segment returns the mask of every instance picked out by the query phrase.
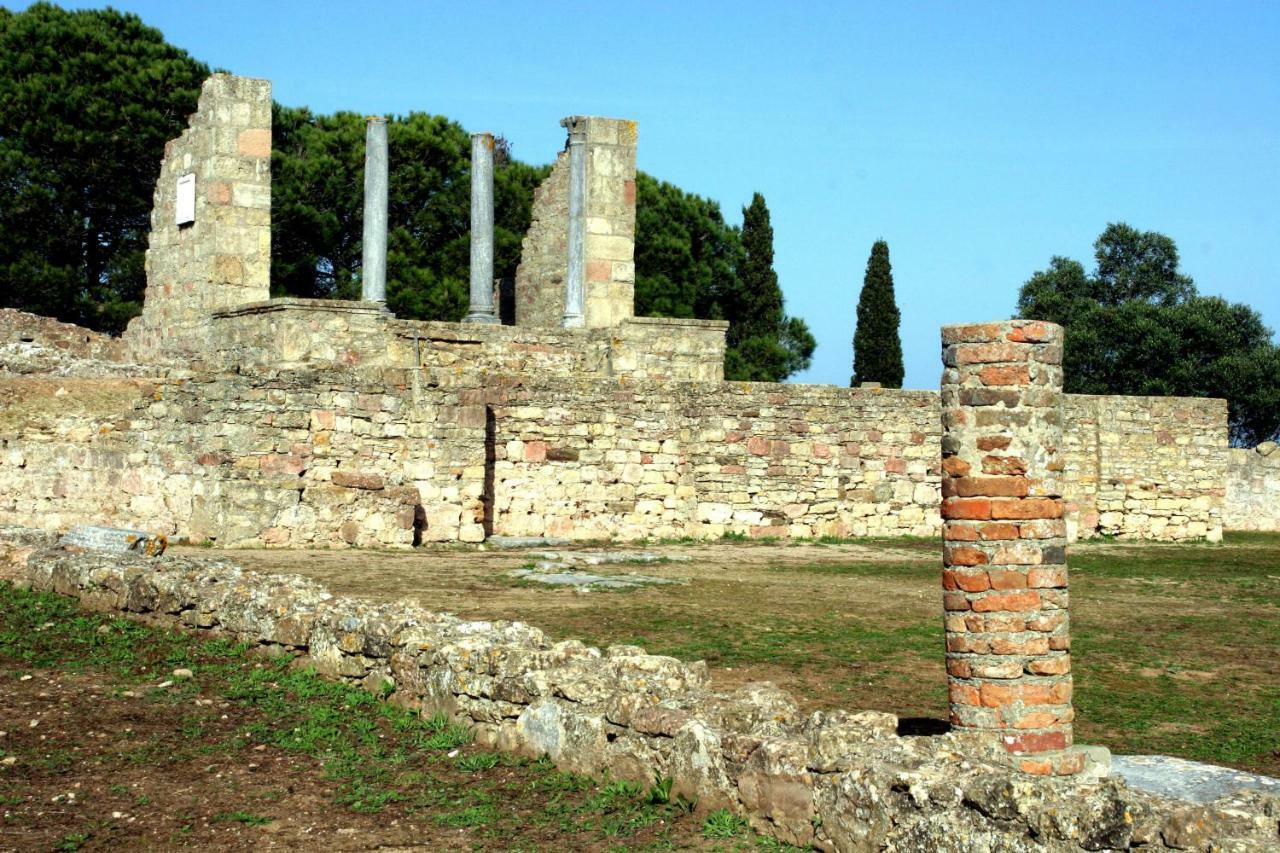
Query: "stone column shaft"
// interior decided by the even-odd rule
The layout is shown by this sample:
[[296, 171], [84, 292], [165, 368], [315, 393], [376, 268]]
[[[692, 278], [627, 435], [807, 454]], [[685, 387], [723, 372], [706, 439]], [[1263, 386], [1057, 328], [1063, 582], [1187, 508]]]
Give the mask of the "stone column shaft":
[[568, 262], [565, 289], [565, 303], [562, 326], [569, 328], [585, 326], [586, 309], [585, 275], [586, 261], [585, 254], [587, 175], [586, 152], [586, 122], [580, 117], [568, 117], [560, 123], [568, 129], [570, 180], [568, 215]]
[[365, 301], [386, 303], [386, 271], [388, 204], [388, 158], [387, 125], [385, 117], [368, 117], [366, 131], [363, 240], [362, 245], [361, 298]]
[[470, 323], [497, 324], [499, 320], [495, 312], [494, 295], [494, 195], [493, 182], [494, 138], [492, 134], [485, 132], [471, 135], [471, 230], [470, 253], [470, 310], [464, 321]]
[[1065, 530], [1061, 482], [1062, 328], [1048, 323], [1018, 320], [943, 328], [942, 436], [944, 565], [943, 576], [947, 666], [952, 726], [990, 734], [1015, 766], [1036, 774], [1070, 774], [1083, 769], [1084, 754], [1071, 749], [1073, 718]]

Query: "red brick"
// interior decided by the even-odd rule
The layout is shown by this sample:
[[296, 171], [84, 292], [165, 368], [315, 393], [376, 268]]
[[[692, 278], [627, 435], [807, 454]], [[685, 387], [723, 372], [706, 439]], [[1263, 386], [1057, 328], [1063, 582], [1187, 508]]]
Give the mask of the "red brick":
[[948, 696], [950, 704], [967, 705], [971, 705], [975, 706], [983, 704], [980, 699], [980, 693], [978, 689], [971, 685], [954, 682], [949, 682], [948, 689]]
[[1071, 661], [1069, 655], [1060, 655], [1027, 662], [1026, 667], [1028, 672], [1035, 675], [1063, 675], [1071, 672]]
[[982, 592], [990, 588], [986, 572], [967, 572], [944, 569], [943, 574], [943, 585], [945, 590], [962, 590], [966, 592]]
[[1052, 568], [1041, 568], [1032, 568], [1028, 574], [1028, 586], [1032, 588], [1063, 588], [1067, 586], [1067, 571], [1063, 568], [1058, 567]]
[[1065, 730], [1042, 732], [1027, 732], [1002, 736], [1001, 740], [1006, 750], [1012, 753], [1038, 753], [1054, 751], [1065, 749], [1070, 745], [1070, 738]]
[[629, 206], [635, 205], [636, 201], [636, 180], [626, 180], [624, 183], [624, 203]]
[[886, 461], [885, 466], [885, 471], [889, 473], [906, 474], [906, 459], [894, 458]]
[[989, 571], [990, 586], [993, 590], [1025, 589], [1027, 585], [1027, 577], [1023, 572], [1005, 570]]
[[989, 654], [989, 643], [981, 638], [966, 634], [947, 635], [945, 643], [947, 652], [961, 654]]
[[981, 364], [1011, 362], [1025, 362], [1031, 353], [1031, 347], [1022, 343], [982, 343], [966, 346], [958, 347], [955, 353], [957, 365]]
[[980, 686], [981, 704], [988, 707], [998, 707], [1018, 702], [1033, 705], [1046, 705], [1061, 704], [1059, 697], [1062, 693], [1060, 684], [1054, 685], [1031, 683], [1014, 683], [1010, 684], [992, 683], [985, 683]]
[[991, 517], [992, 501], [985, 498], [948, 498], [942, 502], [941, 512], [944, 519], [984, 520]]
[[1045, 343], [1054, 339], [1054, 331], [1051, 326], [1040, 322], [1031, 322], [1013, 328], [1005, 336], [1007, 340], [1014, 342], [1039, 343]]
[[958, 593], [944, 593], [943, 600], [945, 610], [953, 611], [970, 609], [969, 601], [965, 595], [957, 592]]
[[1070, 651], [1070, 639], [1069, 635], [1057, 635], [1049, 637], [1048, 642], [1049, 648], [1054, 651]]
[[1013, 440], [1009, 437], [1005, 436], [985, 436], [979, 437], [976, 441], [976, 445], [979, 450], [985, 452], [996, 450], [1002, 450], [1008, 448]]
[[1007, 637], [994, 637], [989, 642], [991, 653], [1002, 655], [1040, 655], [1047, 654], [1049, 650], [1049, 642], [1047, 638], [1041, 636], [1020, 640]]
[[586, 267], [587, 281], [601, 282], [610, 281], [612, 277], [612, 263], [607, 260], [601, 260], [597, 259], [588, 261]]
[[971, 468], [968, 463], [956, 456], [951, 456], [944, 459], [942, 463], [942, 467], [944, 472], [950, 475], [958, 477], [962, 477], [968, 474]]
[[754, 435], [748, 438], [746, 446], [749, 453], [760, 456], [768, 455], [770, 446], [769, 440], [762, 436], [756, 436]]
[[984, 474], [993, 475], [1009, 475], [1018, 476], [1025, 475], [1027, 468], [1026, 462], [1020, 457], [987, 455], [982, 461], [982, 469]]
[[979, 525], [977, 529], [979, 537], [984, 541], [1017, 539], [1019, 535], [1019, 528], [1013, 524], [997, 522]]
[[951, 657], [946, 660], [946, 668], [948, 675], [958, 678], [969, 678], [972, 674], [972, 670], [968, 661], [964, 659]]
[[988, 560], [986, 553], [979, 549], [968, 546], [953, 546], [944, 549], [944, 564], [955, 566], [975, 566], [987, 564]]
[[990, 476], [992, 477], [956, 477], [945, 479], [942, 484], [944, 497], [976, 497], [980, 496], [993, 497], [1022, 497], [1028, 494], [1028, 481], [1022, 477]]
[[545, 460], [547, 452], [548, 446], [547, 442], [539, 440], [529, 441], [524, 443], [524, 460], [530, 462], [540, 462]]
[[1038, 593], [1032, 592], [1023, 592], [1019, 593], [993, 593], [972, 602], [972, 609], [976, 612], [1009, 611], [1019, 612], [1033, 610], [1040, 606], [1040, 597]]
[[1024, 499], [1022, 500], [994, 500], [990, 502], [990, 517], [996, 519], [1050, 519], [1062, 517], [1062, 504], [1060, 500], [1054, 499]]
[[1016, 712], [1008, 708], [1001, 716], [1011, 727], [1018, 729], [1039, 729], [1048, 728], [1060, 723], [1060, 717], [1058, 713], [1047, 711]]
[[1030, 375], [1028, 366], [990, 366], [982, 368], [979, 372], [979, 379], [984, 385], [1013, 386], [1026, 385], [1030, 383]]
[[949, 523], [944, 526], [943, 534], [946, 541], [977, 541], [979, 537], [978, 528], [971, 526], [954, 523]]

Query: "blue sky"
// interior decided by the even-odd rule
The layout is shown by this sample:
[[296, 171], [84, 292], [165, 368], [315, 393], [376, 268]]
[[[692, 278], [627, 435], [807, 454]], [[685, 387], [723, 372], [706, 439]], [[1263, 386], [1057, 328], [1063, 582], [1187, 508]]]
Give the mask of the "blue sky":
[[790, 313], [806, 318], [820, 343], [811, 369], [795, 380], [847, 384], [856, 299], [871, 244], [880, 237], [890, 244], [909, 387], [937, 387], [939, 325], [1010, 316], [1020, 283], [1057, 253], [1092, 263], [1092, 242], [1111, 220], [1173, 236], [1200, 291], [1250, 303], [1274, 329], [1280, 318], [1280, 3], [803, 3], [595, 2], [591, 3], [257, 2], [178, 3], [118, 1], [200, 60], [239, 74], [272, 78], [276, 100], [325, 112], [344, 108], [367, 113], [431, 112], [507, 136], [521, 160], [548, 162], [564, 141], [559, 118], [583, 113], [638, 119], [640, 169], [719, 202], [732, 223], [756, 190], [766, 195], [775, 231], [776, 264]]

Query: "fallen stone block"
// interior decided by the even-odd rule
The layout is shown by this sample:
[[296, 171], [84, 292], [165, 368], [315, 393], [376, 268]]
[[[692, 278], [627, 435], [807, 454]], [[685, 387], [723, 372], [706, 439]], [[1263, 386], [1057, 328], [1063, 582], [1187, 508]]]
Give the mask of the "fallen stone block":
[[154, 535], [140, 530], [90, 525], [82, 525], [70, 529], [57, 543], [63, 547], [72, 547], [107, 553], [124, 554], [139, 554], [152, 557], [160, 556], [166, 550], [168, 541], [165, 535]]

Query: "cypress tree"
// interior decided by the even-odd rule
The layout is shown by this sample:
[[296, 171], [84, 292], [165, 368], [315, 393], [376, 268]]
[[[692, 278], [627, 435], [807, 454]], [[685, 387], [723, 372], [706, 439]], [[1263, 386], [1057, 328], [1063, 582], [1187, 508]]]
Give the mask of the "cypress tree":
[[900, 313], [896, 305], [887, 241], [879, 240], [872, 247], [857, 307], [857, 322], [853, 339], [854, 351], [852, 385], [856, 387], [863, 382], [879, 382], [883, 387], [901, 388], [904, 375], [902, 349], [899, 335]]
[[751, 204], [743, 210], [743, 225], [741, 234], [742, 254], [735, 286], [722, 307], [724, 315], [731, 323], [727, 338], [725, 378], [735, 380], [778, 382], [808, 366], [816, 344], [803, 319], [786, 317], [783, 296], [773, 264], [773, 231], [764, 197], [754, 192]]

